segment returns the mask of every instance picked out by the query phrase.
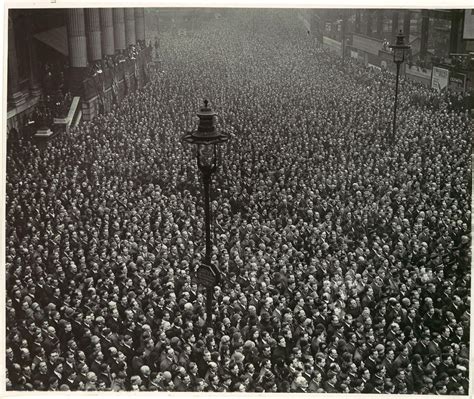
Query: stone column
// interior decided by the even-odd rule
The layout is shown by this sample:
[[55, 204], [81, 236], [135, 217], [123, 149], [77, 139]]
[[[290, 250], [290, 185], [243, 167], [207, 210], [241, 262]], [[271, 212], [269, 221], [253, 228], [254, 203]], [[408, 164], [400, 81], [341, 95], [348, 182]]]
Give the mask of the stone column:
[[133, 8], [125, 8], [125, 27], [126, 45], [127, 49], [130, 45], [132, 45], [136, 44], [135, 25], [135, 9]]
[[428, 49], [429, 27], [429, 16], [424, 14], [422, 14], [421, 23], [421, 34], [420, 53], [420, 57], [423, 61], [426, 57]]
[[124, 14], [124, 8], [113, 8], [113, 23], [114, 37], [115, 51], [124, 51], [126, 47], [125, 37]]
[[34, 20], [31, 9], [27, 14], [27, 33], [26, 31], [27, 36], [29, 56], [29, 68], [30, 72], [29, 77], [29, 83], [30, 91], [31, 95], [35, 97], [41, 95], [41, 87], [39, 77], [37, 57], [37, 51], [33, 36], [34, 34]]
[[80, 8], [75, 9], [67, 9], [67, 25], [68, 43], [70, 68], [69, 79], [69, 87], [72, 94], [80, 96], [82, 92], [82, 82], [87, 64], [87, 48], [85, 30], [84, 9]]
[[383, 37], [383, 32], [384, 14], [384, 10], [378, 10], [376, 16], [377, 14], [376, 25], [376, 34], [378, 38], [382, 39]]
[[391, 41], [390, 39], [391, 44], [394, 44], [396, 41], [396, 37], [399, 31], [398, 27], [399, 25], [399, 12], [397, 11], [393, 11], [392, 18]]
[[87, 40], [87, 46], [88, 60], [91, 62], [97, 61], [102, 59], [101, 31], [99, 9], [95, 8], [86, 8], [85, 11], [85, 20]]
[[82, 68], [87, 66], [87, 51], [84, 16], [84, 9], [79, 8], [77, 9], [67, 9], [67, 23], [68, 43], [70, 67], [77, 68]]
[[101, 43], [102, 51], [103, 55], [114, 55], [115, 51], [114, 36], [114, 30], [113, 23], [112, 8], [101, 8], [100, 11], [101, 38]]
[[7, 84], [8, 102], [15, 107], [20, 105], [25, 102], [25, 95], [21, 92], [19, 84], [18, 63], [15, 40], [15, 36], [12, 17], [8, 17], [8, 80]]
[[411, 26], [411, 11], [409, 10], [405, 10], [404, 13], [403, 28], [403, 32], [405, 36], [406, 40], [406, 43], [409, 43], [410, 34]]
[[145, 44], [145, 24], [144, 9], [142, 8], [135, 8], [135, 28], [136, 38], [137, 42], [142, 42], [140, 43]]

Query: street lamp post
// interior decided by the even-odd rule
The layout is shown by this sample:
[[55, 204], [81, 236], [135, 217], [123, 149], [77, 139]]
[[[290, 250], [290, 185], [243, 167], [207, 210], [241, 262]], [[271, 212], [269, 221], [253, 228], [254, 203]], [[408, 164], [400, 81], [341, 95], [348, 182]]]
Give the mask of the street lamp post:
[[208, 105], [208, 101], [204, 99], [204, 105], [197, 114], [199, 118], [199, 124], [197, 130], [185, 134], [182, 138], [183, 141], [196, 146], [197, 165], [202, 174], [203, 182], [203, 189], [205, 221], [205, 256], [204, 263], [199, 266], [196, 275], [199, 284], [205, 286], [207, 292], [206, 311], [206, 322], [209, 327], [211, 323], [212, 301], [213, 289], [220, 280], [220, 274], [219, 270], [216, 266], [211, 264], [211, 236], [210, 191], [212, 179], [212, 174], [217, 170], [217, 146], [229, 140], [227, 134], [218, 132], [214, 123], [214, 119], [216, 115]]
[[396, 44], [388, 46], [393, 50], [393, 59], [396, 66], [396, 76], [395, 95], [394, 108], [393, 123], [392, 140], [394, 140], [396, 136], [396, 119], [397, 111], [398, 89], [399, 79], [400, 67], [404, 60], [406, 51], [411, 48], [409, 45], [405, 45], [404, 40], [404, 36], [401, 30], [400, 31], [396, 38]]

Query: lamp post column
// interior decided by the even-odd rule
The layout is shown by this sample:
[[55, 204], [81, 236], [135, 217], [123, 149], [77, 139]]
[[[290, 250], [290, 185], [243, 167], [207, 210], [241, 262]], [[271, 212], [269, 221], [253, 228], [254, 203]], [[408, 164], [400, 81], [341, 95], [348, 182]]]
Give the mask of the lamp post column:
[[394, 108], [393, 125], [393, 129], [391, 139], [392, 143], [396, 137], [396, 117], [397, 113], [398, 93], [399, 80], [400, 70], [401, 65], [404, 61], [405, 57], [405, 52], [410, 49], [410, 46], [404, 44], [404, 36], [401, 30], [396, 39], [396, 43], [389, 46], [393, 51], [394, 62], [396, 65], [396, 72], [395, 93]]
[[[212, 171], [206, 168], [202, 170], [203, 179], [204, 201], [205, 225], [205, 264], [211, 267], [211, 239], [210, 235], [211, 231], [210, 225], [211, 221], [210, 210], [210, 195], [211, 177]], [[209, 327], [211, 325], [212, 315], [211, 317], [212, 307], [212, 291], [211, 287], [207, 287], [206, 290], [207, 297], [206, 300], [206, 315], [207, 313], [206, 323]]]
[[214, 118], [216, 115], [208, 105], [208, 101], [204, 99], [204, 105], [197, 114], [199, 118], [199, 124], [197, 130], [185, 134], [182, 138], [183, 141], [197, 146], [197, 165], [202, 174], [203, 180], [204, 220], [205, 242], [205, 258], [203, 263], [199, 267], [196, 274], [197, 282], [206, 288], [206, 326], [212, 326], [212, 306], [213, 290], [220, 280], [220, 273], [218, 265], [211, 265], [211, 220], [210, 197], [210, 189], [212, 181], [212, 175], [217, 169], [217, 157], [216, 146], [225, 142], [229, 139], [227, 134], [218, 132], [214, 123]]
[[205, 240], [206, 238], [205, 245], [206, 245], [205, 250], [205, 258], [206, 264], [210, 265], [211, 257], [211, 253], [210, 222], [210, 194], [211, 176], [211, 172], [207, 170], [203, 170], [204, 199], [205, 224]]
[[393, 124], [392, 141], [394, 141], [396, 136], [396, 122], [397, 110], [398, 90], [399, 78], [400, 66], [400, 62], [396, 62], [396, 79], [395, 90], [395, 94], [394, 111]]

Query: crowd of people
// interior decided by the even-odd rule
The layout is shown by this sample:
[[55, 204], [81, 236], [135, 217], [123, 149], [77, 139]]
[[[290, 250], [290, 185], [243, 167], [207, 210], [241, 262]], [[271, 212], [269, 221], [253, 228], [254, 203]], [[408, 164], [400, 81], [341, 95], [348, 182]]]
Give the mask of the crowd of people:
[[52, 95], [43, 95], [32, 113], [29, 117], [27, 122], [34, 124], [35, 129], [42, 129], [52, 127], [55, 118], [66, 118], [72, 101], [72, 97], [70, 92], [63, 93], [59, 91]]
[[[394, 75], [372, 70], [318, 48], [292, 10], [229, 11], [227, 15], [183, 37], [161, 32], [160, 65], [148, 86], [129, 95], [109, 113], [71, 129], [41, 150], [24, 140], [8, 147], [6, 201], [6, 348], [7, 390], [287, 392], [330, 392], [467, 394], [469, 369], [470, 281], [471, 122], [468, 113], [449, 109], [444, 96], [401, 78], [396, 133], [392, 133]], [[206, 314], [206, 293], [194, 277], [204, 255], [204, 214], [200, 175], [191, 147], [181, 141], [182, 134], [197, 127], [196, 113], [205, 98], [219, 115], [217, 126], [231, 137], [222, 148], [212, 187], [213, 242], [212, 262], [221, 269], [221, 279], [212, 294], [212, 314]]]

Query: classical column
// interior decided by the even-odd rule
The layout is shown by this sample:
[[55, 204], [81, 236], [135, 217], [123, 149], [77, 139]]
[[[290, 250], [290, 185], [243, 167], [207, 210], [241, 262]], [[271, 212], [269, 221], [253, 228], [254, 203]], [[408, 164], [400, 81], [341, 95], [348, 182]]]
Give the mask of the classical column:
[[100, 11], [101, 38], [101, 43], [102, 51], [103, 55], [114, 55], [115, 51], [114, 36], [114, 30], [113, 23], [112, 8], [101, 8]]
[[383, 38], [383, 30], [384, 14], [384, 10], [378, 10], [377, 13], [376, 32], [378, 38]]
[[68, 43], [70, 67], [77, 68], [87, 67], [87, 49], [85, 31], [84, 10], [80, 8], [75, 9], [67, 9], [67, 23]]
[[411, 12], [410, 10], [406, 10], [404, 11], [403, 28], [403, 32], [405, 36], [407, 44], [408, 43], [409, 43], [410, 32], [411, 28]]
[[126, 45], [127, 49], [130, 45], [132, 45], [136, 44], [135, 25], [135, 9], [133, 8], [125, 8], [125, 29]]
[[124, 8], [113, 8], [113, 18], [114, 42], [116, 51], [124, 51], [126, 47], [125, 38], [124, 12]]
[[26, 14], [27, 20], [27, 25], [26, 23], [27, 31], [27, 37], [29, 57], [29, 82], [30, 92], [32, 96], [39, 96], [41, 93], [41, 87], [39, 77], [37, 57], [37, 51], [33, 36], [34, 34], [34, 19], [32, 13], [32, 9]]
[[102, 59], [101, 31], [99, 9], [95, 8], [86, 8], [85, 11], [85, 19], [87, 42], [87, 48], [88, 58], [90, 62], [98, 61]]
[[87, 48], [85, 30], [84, 13], [84, 9], [80, 8], [67, 9], [67, 25], [68, 43], [70, 68], [69, 79], [69, 87], [72, 94], [81, 96], [82, 91], [82, 82], [87, 64]]
[[12, 17], [8, 17], [8, 78], [7, 87], [8, 101], [14, 106], [18, 106], [25, 102], [25, 95], [21, 92], [19, 84], [18, 66], [18, 62], [15, 41], [15, 36]]
[[421, 23], [421, 34], [420, 53], [420, 57], [423, 61], [426, 57], [428, 49], [429, 27], [429, 16], [426, 14], [422, 14]]
[[136, 38], [137, 42], [141, 42], [143, 45], [145, 41], [145, 24], [144, 9], [142, 8], [135, 8], [135, 28]]
[[392, 44], [395, 43], [397, 34], [398, 34], [399, 30], [398, 28], [399, 24], [399, 12], [397, 11], [393, 11], [392, 14], [392, 20], [391, 33], [391, 37], [390, 41]]

